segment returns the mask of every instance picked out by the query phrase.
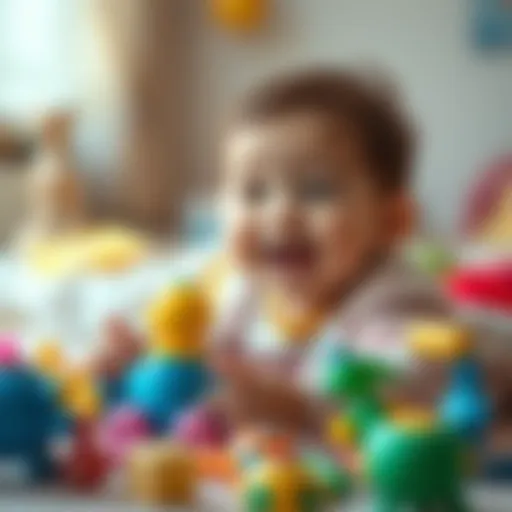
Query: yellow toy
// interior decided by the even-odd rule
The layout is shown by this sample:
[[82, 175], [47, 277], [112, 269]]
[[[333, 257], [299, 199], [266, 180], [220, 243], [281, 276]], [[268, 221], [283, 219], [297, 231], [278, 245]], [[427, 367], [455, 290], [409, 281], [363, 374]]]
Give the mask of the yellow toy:
[[472, 334], [469, 330], [455, 324], [430, 321], [423, 322], [415, 322], [410, 328], [408, 340], [412, 353], [425, 360], [448, 361], [454, 361], [469, 353], [472, 347]]
[[157, 441], [141, 445], [135, 448], [128, 459], [128, 477], [130, 492], [134, 499], [148, 505], [173, 505], [190, 506], [193, 502], [196, 494], [197, 476], [192, 456], [182, 447], [163, 441]]
[[100, 414], [102, 407], [102, 399], [95, 382], [93, 373], [89, 368], [70, 364], [62, 350], [61, 346], [57, 341], [49, 340], [40, 343], [33, 355], [33, 363], [43, 376], [54, 382], [59, 391], [60, 401], [67, 412], [80, 419], [91, 419], [96, 417]]
[[63, 376], [65, 365], [65, 359], [60, 345], [57, 341], [51, 340], [40, 342], [33, 355], [33, 362], [36, 368], [46, 377], [54, 379], [61, 379]]
[[151, 352], [167, 356], [192, 359], [203, 355], [205, 336], [210, 323], [210, 304], [203, 290], [193, 283], [185, 283], [168, 289], [154, 301], [148, 312], [148, 329], [150, 333], [150, 348]]
[[320, 483], [305, 466], [296, 448], [294, 439], [281, 435], [275, 438], [271, 437], [264, 446], [264, 453], [261, 461], [249, 466], [246, 477], [242, 480], [241, 489], [243, 505], [243, 509], [252, 512], [262, 511], [267, 512], [313, 512], [320, 509], [323, 497]]
[[229, 30], [240, 33], [245, 33], [253, 31], [260, 27], [263, 23], [267, 16], [268, 6], [269, 0], [210, 0], [212, 12], [217, 22]]

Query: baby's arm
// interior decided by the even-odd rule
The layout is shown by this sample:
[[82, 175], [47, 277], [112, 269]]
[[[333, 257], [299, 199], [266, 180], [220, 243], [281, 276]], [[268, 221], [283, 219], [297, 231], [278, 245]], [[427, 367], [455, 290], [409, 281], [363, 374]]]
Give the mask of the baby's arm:
[[322, 416], [318, 402], [311, 397], [290, 375], [270, 373], [261, 366], [236, 355], [218, 357], [214, 365], [222, 380], [225, 384], [223, 393], [224, 405], [232, 418], [239, 424], [257, 424], [270, 425], [290, 429], [302, 434], [314, 436], [319, 435], [323, 427]]

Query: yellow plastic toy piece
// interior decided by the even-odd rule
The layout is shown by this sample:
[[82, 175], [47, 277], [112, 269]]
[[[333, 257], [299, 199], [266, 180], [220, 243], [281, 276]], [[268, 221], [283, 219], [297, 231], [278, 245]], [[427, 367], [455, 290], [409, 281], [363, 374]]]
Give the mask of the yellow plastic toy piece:
[[91, 373], [84, 369], [80, 368], [78, 369], [72, 369], [64, 378], [61, 399], [64, 406], [67, 410], [79, 418], [90, 419], [98, 417], [102, 409], [102, 400]]
[[452, 361], [460, 358], [466, 355], [471, 351], [473, 344], [473, 336], [469, 329], [463, 327], [455, 324], [436, 322], [420, 322], [412, 325], [409, 332], [409, 344], [413, 353], [419, 357], [431, 360], [442, 361]]
[[217, 22], [226, 28], [233, 31], [242, 33], [254, 31], [255, 29], [259, 28], [267, 16], [268, 6], [268, 0], [210, 0], [212, 12]]
[[393, 411], [392, 418], [392, 422], [397, 426], [409, 431], [423, 431], [421, 432], [432, 430], [436, 424], [436, 416], [432, 411], [419, 408], [404, 408]]
[[357, 437], [355, 428], [353, 426], [347, 419], [340, 416], [336, 416], [328, 423], [327, 436], [329, 442], [335, 446], [351, 447], [355, 446]]
[[317, 483], [309, 473], [296, 462], [269, 460], [260, 464], [245, 477], [242, 482], [242, 491], [246, 491], [251, 488], [264, 488], [271, 492], [273, 499], [273, 505], [272, 510], [278, 512], [293, 512], [297, 510], [301, 494], [307, 490], [319, 492]]
[[63, 376], [65, 365], [64, 355], [60, 344], [56, 341], [50, 341], [41, 342], [34, 352], [33, 359], [35, 367], [44, 375], [51, 378], [58, 379]]
[[154, 441], [137, 446], [128, 457], [128, 479], [130, 492], [134, 499], [145, 504], [153, 506], [168, 505], [190, 506], [193, 502], [195, 497], [197, 484], [197, 472], [192, 454], [184, 448], [165, 441]]
[[207, 329], [210, 323], [210, 312], [209, 301], [201, 288], [191, 283], [186, 283], [175, 285], [155, 300], [149, 309], [148, 316], [148, 326], [150, 334], [150, 344], [151, 350], [173, 357], [193, 358], [202, 354], [204, 349], [204, 343]]

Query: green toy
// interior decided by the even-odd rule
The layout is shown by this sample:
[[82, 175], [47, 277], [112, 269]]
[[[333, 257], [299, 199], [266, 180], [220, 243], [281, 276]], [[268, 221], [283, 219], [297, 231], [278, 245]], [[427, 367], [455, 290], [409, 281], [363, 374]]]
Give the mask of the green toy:
[[318, 512], [346, 498], [351, 489], [351, 482], [348, 473], [329, 455], [315, 448], [303, 449], [298, 441], [291, 436], [270, 434], [260, 436], [261, 452], [253, 457], [243, 469], [242, 488], [243, 509], [252, 512]]
[[386, 411], [378, 392], [388, 373], [387, 368], [380, 368], [375, 362], [351, 355], [344, 355], [333, 362], [326, 374], [326, 390], [334, 399], [344, 402], [344, 413], [339, 425], [345, 439], [352, 441], [360, 451], [363, 463], [363, 472], [375, 495], [375, 512], [395, 512], [407, 507], [411, 510], [418, 511], [435, 509], [450, 512], [468, 512], [462, 492], [464, 470], [463, 459], [464, 451], [458, 437], [449, 427], [438, 422], [427, 414], [408, 412], [399, 417], [393, 417]]

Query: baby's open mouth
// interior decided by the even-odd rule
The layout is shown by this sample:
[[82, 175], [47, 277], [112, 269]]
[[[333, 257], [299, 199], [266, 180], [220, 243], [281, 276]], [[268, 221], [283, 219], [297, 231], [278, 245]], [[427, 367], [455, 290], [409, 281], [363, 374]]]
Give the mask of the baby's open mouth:
[[313, 245], [305, 241], [294, 242], [288, 242], [266, 245], [263, 250], [263, 256], [265, 263], [280, 270], [305, 270], [311, 268], [314, 261], [314, 254]]

